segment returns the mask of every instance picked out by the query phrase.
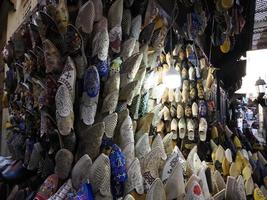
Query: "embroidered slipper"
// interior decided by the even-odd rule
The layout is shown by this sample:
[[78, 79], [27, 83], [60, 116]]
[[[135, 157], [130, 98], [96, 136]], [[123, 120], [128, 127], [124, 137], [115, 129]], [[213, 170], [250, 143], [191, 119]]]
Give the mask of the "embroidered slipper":
[[62, 74], [59, 79], [58, 82], [62, 84], [65, 84], [69, 91], [69, 93], [71, 96], [72, 103], [74, 103], [75, 97], [75, 93], [76, 75], [76, 68], [74, 63], [70, 56], [68, 57], [64, 68]]
[[96, 22], [100, 21], [103, 16], [103, 4], [101, 0], [92, 0], [93, 4], [94, 4], [95, 16], [94, 21]]
[[71, 112], [70, 113], [68, 116], [64, 117], [60, 116], [57, 112], [56, 115], [57, 127], [59, 131], [59, 132], [62, 136], [66, 136], [70, 135], [72, 131], [74, 128], [74, 114], [75, 113]]
[[125, 156], [126, 160], [126, 168], [128, 169], [135, 158], [135, 147], [133, 142], [129, 143], [124, 147], [124, 149], [122, 151]]
[[186, 168], [187, 174], [191, 174], [193, 172], [194, 166], [193, 167], [194, 157], [195, 153], [197, 153], [197, 145], [195, 145], [190, 151], [187, 157], [186, 164]]
[[120, 75], [119, 73], [115, 73], [115, 74], [109, 76], [109, 77], [105, 84], [104, 89], [103, 96], [105, 97], [109, 94], [115, 91], [119, 91], [120, 81]]
[[[93, 160], [98, 156], [103, 135], [105, 130], [105, 126], [104, 122], [99, 122], [101, 123], [97, 123], [90, 127], [85, 127], [84, 130], [81, 131], [80, 136], [80, 144], [79, 142], [77, 153], [78, 151], [78, 156], [79, 158], [85, 154], [88, 154], [91, 159]], [[93, 140], [90, 138], [94, 138], [94, 140]], [[90, 135], [87, 134], [90, 133]]]
[[185, 187], [186, 192], [184, 200], [185, 198], [185, 200], [194, 199], [203, 200], [205, 199], [199, 182], [200, 182], [200, 180], [196, 175], [192, 175], [189, 179], [187, 183], [186, 184], [186, 189]]
[[135, 153], [136, 157], [140, 160], [142, 160], [145, 156], [147, 154], [151, 151], [149, 140], [149, 136], [148, 133], [146, 133], [141, 136], [141, 137], [137, 142], [135, 146]]
[[240, 175], [239, 177], [238, 175], [236, 189], [236, 193], [238, 197], [238, 199], [242, 200], [246, 200], [247, 199], [246, 196], [245, 189], [244, 180], [242, 176]]
[[65, 0], [59, 0], [59, 3], [57, 4], [50, 4], [47, 6], [47, 10], [48, 14], [52, 16], [56, 23], [59, 31], [63, 36], [67, 31], [67, 27], [69, 22], [69, 15], [67, 5]]
[[135, 79], [134, 77], [134, 81], [140, 80], [138, 81], [138, 85], [136, 89], [136, 94], [140, 94], [141, 93], [141, 89], [142, 89], [146, 73], [146, 69], [144, 68], [140, 68], [136, 74]]
[[125, 86], [126, 87], [121, 88], [119, 97], [119, 101], [123, 101], [127, 103], [129, 105], [133, 104], [132, 103], [133, 98], [136, 96], [136, 91], [138, 86], [138, 82], [140, 81], [135, 81], [131, 82]]
[[92, 125], [94, 122], [94, 118], [96, 114], [96, 112], [98, 101], [100, 86], [100, 80], [97, 68], [95, 66], [91, 66], [85, 71], [84, 82], [84, 90], [82, 98], [81, 111], [80, 115], [83, 122], [87, 125]]
[[39, 200], [47, 199], [51, 197], [57, 191], [59, 184], [58, 176], [55, 174], [53, 174], [47, 177], [47, 178], [41, 186], [38, 191], [34, 199]]
[[121, 26], [122, 19], [123, 13], [123, 0], [116, 0], [111, 6], [108, 12], [108, 16], [109, 26], [111, 29], [116, 26]]
[[[175, 150], [168, 158], [165, 163], [163, 167], [161, 175], [161, 179], [164, 185], [165, 183], [166, 185], [166, 183], [174, 170], [174, 169], [178, 164], [179, 161], [180, 163], [179, 155]], [[181, 180], [182, 180], [184, 178], [182, 175]], [[166, 191], [168, 194], [167, 190], [168, 190], [166, 187]], [[181, 185], [183, 182], [181, 181]], [[177, 175], [179, 174], [174, 174]]]
[[95, 9], [93, 1], [88, 1], [80, 7], [79, 11], [76, 18], [75, 25], [78, 29], [87, 34], [91, 34], [93, 30], [93, 25], [95, 18]]
[[113, 113], [111, 114], [106, 116], [103, 120], [103, 121], [105, 124], [105, 135], [109, 138], [113, 138], [114, 133], [117, 123], [118, 117], [117, 113]]
[[121, 69], [120, 74], [121, 72], [121, 77], [120, 88], [124, 87], [125, 86], [129, 83], [133, 81], [139, 69], [142, 59], [143, 55], [140, 53], [136, 53], [138, 54], [135, 54], [130, 57], [122, 63]]
[[125, 184], [125, 189], [124, 193], [127, 194], [133, 191], [135, 191], [139, 194], [143, 194], [144, 192], [143, 178], [142, 176], [140, 164], [139, 160], [136, 158], [132, 161], [131, 165], [127, 169], [128, 178]]
[[166, 195], [163, 183], [162, 182], [159, 178], [156, 178], [153, 182], [150, 188], [147, 193], [146, 198], [146, 200], [166, 200]]
[[226, 190], [226, 194], [225, 198], [228, 199], [235, 199], [235, 197], [237, 190], [236, 191], [237, 187], [237, 182], [235, 178], [236, 177], [229, 176], [227, 177]]
[[103, 61], [107, 60], [108, 56], [109, 44], [109, 38], [107, 26], [107, 19], [103, 17], [95, 26], [95, 32], [92, 43], [92, 57], [98, 56], [97, 57], [98, 59], [102, 61]]
[[134, 139], [133, 126], [132, 120], [130, 116], [128, 115], [123, 121], [120, 127], [120, 137], [119, 141], [120, 141], [119, 143], [122, 150], [128, 143], [134, 143]]
[[166, 158], [166, 155], [164, 151], [164, 148], [159, 147], [161, 146], [157, 146], [153, 148], [152, 149], [145, 157], [142, 163], [142, 172], [144, 180], [144, 186], [147, 191], [150, 189], [153, 183], [156, 178], [159, 178], [159, 168], [161, 164], [162, 158]]
[[63, 65], [61, 60], [61, 56], [57, 48], [56, 47], [50, 40], [46, 39], [43, 41], [44, 53], [44, 57], [46, 69], [46, 73], [57, 72], [61, 73], [63, 68]]
[[90, 157], [86, 154], [80, 158], [74, 166], [71, 173], [71, 181], [74, 188], [74, 189], [78, 190], [81, 186], [83, 184], [87, 182], [89, 178], [90, 169], [92, 165], [92, 161]]
[[61, 117], [66, 117], [70, 116], [73, 111], [73, 105], [72, 101], [71, 96], [67, 87], [64, 83], [63, 85], [60, 85], [58, 89], [55, 97], [56, 109], [57, 114]]
[[130, 9], [125, 9], [123, 10], [122, 23], [121, 22], [122, 30], [122, 38], [124, 39], [129, 38], [131, 29], [132, 18], [131, 11]]
[[130, 36], [131, 37], [135, 38], [137, 41], [139, 38], [139, 36], [141, 31], [142, 19], [141, 15], [137, 15], [136, 17], [132, 19], [131, 25]]
[[73, 157], [72, 153], [69, 150], [65, 149], [61, 149], [56, 153], [55, 160], [56, 163], [55, 168], [55, 174], [57, 174], [58, 178], [62, 180], [64, 180], [68, 178], [70, 172], [72, 167]]
[[162, 160], [166, 160], [167, 158], [167, 156], [165, 150], [163, 140], [160, 134], [157, 134], [152, 143], [151, 148], [152, 149], [157, 148], [155, 147], [159, 147], [161, 151], [162, 157], [161, 156]]
[[102, 153], [103, 154], [100, 154], [91, 167], [90, 172], [90, 182], [92, 185], [93, 192], [95, 196], [103, 196], [100, 198], [96, 198], [97, 199], [101, 199], [101, 198], [106, 199], [112, 199], [112, 196], [110, 186], [110, 177], [111, 173], [109, 157]]
[[123, 42], [121, 50], [120, 55], [123, 61], [127, 60], [130, 56], [131, 57], [135, 47], [136, 39], [134, 38], [128, 38], [130, 39], [126, 40]]

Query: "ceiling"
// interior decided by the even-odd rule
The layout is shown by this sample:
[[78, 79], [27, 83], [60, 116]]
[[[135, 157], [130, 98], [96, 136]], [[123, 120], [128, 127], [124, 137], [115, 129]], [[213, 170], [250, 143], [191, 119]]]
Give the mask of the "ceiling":
[[267, 48], [267, 0], [256, 0], [256, 7], [255, 12], [254, 23], [253, 38], [252, 49], [260, 49]]

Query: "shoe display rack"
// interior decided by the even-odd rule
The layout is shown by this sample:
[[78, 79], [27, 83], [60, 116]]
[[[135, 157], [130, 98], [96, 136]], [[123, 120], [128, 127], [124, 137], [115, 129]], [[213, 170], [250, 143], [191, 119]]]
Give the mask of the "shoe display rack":
[[[110, 1], [92, 0], [75, 2], [60, 0], [43, 2], [33, 14], [28, 22], [10, 39], [3, 52], [4, 59], [8, 67], [5, 84], [7, 92], [5, 103], [9, 110], [10, 119], [6, 126], [9, 131], [7, 138], [7, 145], [12, 157], [0, 157], [1, 184], [0, 191], [9, 199], [59, 200], [63, 199], [110, 200], [114, 199], [135, 200], [143, 199], [150, 200], [194, 199], [205, 200], [265, 199], [267, 179], [266, 147], [258, 143], [250, 132], [242, 134], [233, 126], [221, 119], [227, 114], [226, 93], [222, 90], [220, 105], [217, 105], [216, 69], [212, 65], [200, 46], [197, 39], [204, 34], [209, 18], [204, 1], [177, 1], [174, 5], [172, 13], [166, 13], [156, 1], [120, 0]], [[213, 44], [224, 53], [228, 53], [233, 47], [232, 41], [242, 28], [242, 7], [238, 2], [229, 0], [218, 0], [215, 4]], [[180, 4], [188, 9], [184, 25], [180, 28], [176, 22]], [[216, 110], [220, 106], [220, 118]]]

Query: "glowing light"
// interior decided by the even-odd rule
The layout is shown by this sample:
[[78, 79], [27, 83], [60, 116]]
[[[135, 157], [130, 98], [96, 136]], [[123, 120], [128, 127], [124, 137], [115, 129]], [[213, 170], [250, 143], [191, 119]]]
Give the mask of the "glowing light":
[[163, 79], [163, 83], [165, 86], [166, 87], [170, 89], [180, 88], [181, 86], [181, 78], [180, 74], [174, 67], [170, 67], [170, 68], [164, 75]]

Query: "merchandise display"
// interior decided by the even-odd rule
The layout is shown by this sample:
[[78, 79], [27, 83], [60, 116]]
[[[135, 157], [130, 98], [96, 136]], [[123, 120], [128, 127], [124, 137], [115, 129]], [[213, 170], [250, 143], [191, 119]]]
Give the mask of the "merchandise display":
[[[244, 200], [248, 199], [263, 200], [267, 198], [267, 157], [266, 146], [258, 142], [250, 130], [242, 132], [237, 127], [218, 116], [227, 112], [225, 96], [220, 106], [221, 113], [218, 114], [216, 95], [216, 73], [218, 69], [213, 66], [197, 41], [197, 36], [204, 34], [208, 19], [207, 13], [203, 2], [185, 0], [174, 3], [173, 12], [167, 14], [156, 1], [122, 0], [109, 1], [93, 0], [72, 2], [72, 10], [65, 0], [49, 1], [33, 13], [27, 25], [23, 26], [21, 31], [13, 36], [3, 51], [3, 56], [8, 68], [6, 75], [5, 86], [7, 91], [5, 104], [8, 108], [10, 121], [5, 124], [8, 131], [7, 144], [11, 157], [0, 157], [0, 193], [6, 195], [5, 199], [64, 200], [114, 200], [118, 199], [127, 200], [193, 200]], [[234, 37], [242, 31], [244, 22], [239, 1], [227, 0], [217, 0], [215, 4], [215, 22], [212, 43], [223, 53], [228, 53], [234, 46]], [[180, 3], [191, 9], [187, 16], [187, 21], [182, 36], [175, 22]]]

